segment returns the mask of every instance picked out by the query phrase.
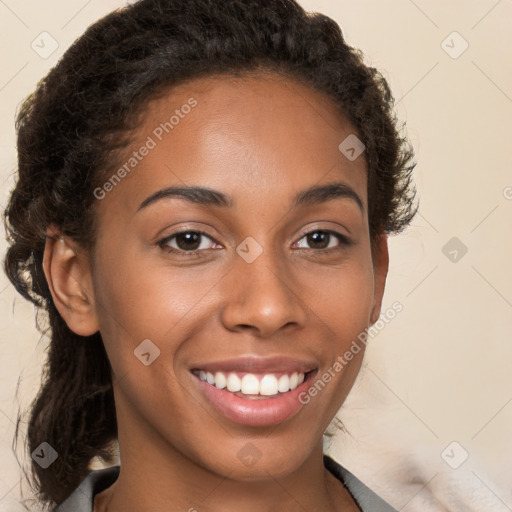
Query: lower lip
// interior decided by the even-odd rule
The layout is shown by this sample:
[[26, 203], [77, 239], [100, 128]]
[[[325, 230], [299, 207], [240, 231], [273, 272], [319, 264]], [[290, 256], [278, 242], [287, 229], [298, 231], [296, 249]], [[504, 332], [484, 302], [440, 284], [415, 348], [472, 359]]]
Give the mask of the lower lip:
[[203, 393], [209, 401], [220, 413], [230, 420], [239, 424], [254, 426], [266, 426], [280, 423], [296, 415], [303, 405], [299, 400], [299, 395], [309, 387], [311, 378], [315, 372], [310, 372], [301, 384], [294, 389], [282, 394], [273, 397], [252, 399], [248, 398], [242, 398], [225, 389], [220, 389], [201, 380], [197, 376], [193, 375]]

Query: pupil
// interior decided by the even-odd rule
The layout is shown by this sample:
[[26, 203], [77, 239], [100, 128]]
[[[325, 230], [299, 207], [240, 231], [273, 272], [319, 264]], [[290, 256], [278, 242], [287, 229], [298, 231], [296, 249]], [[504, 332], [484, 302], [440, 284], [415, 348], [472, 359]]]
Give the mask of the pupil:
[[[309, 243], [315, 248], [325, 248], [329, 245], [325, 243], [328, 239], [329, 234], [325, 232], [321, 231], [319, 231], [312, 234], [308, 235], [308, 243]], [[323, 243], [318, 241], [319, 236], [324, 238]], [[321, 247], [317, 247], [319, 242]]]
[[[180, 249], [185, 249], [194, 250], [198, 248], [200, 244], [198, 243], [200, 236], [198, 233], [188, 232], [190, 233], [184, 233], [178, 234], [176, 238], [177, 244], [180, 248]], [[181, 244], [179, 240], [185, 240], [185, 244]], [[191, 243], [191, 240], [194, 246], [186, 245]], [[195, 238], [195, 240], [191, 239]]]

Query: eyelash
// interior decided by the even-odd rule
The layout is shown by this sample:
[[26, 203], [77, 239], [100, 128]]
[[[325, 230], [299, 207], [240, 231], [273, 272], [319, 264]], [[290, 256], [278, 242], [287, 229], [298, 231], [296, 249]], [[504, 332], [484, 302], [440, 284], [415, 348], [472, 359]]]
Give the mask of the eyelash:
[[[208, 238], [217, 243], [210, 235], [200, 230], [195, 230], [187, 229], [185, 230], [176, 232], [171, 235], [167, 236], [158, 242], [157, 245], [162, 249], [169, 253], [176, 254], [185, 255], [185, 257], [189, 257], [200, 256], [200, 253], [204, 252], [204, 249], [198, 249], [191, 251], [186, 251], [181, 249], [177, 249], [167, 246], [168, 242], [180, 234], [191, 233], [199, 234]], [[339, 240], [340, 244], [339, 246], [325, 249], [309, 249], [312, 251], [319, 253], [328, 253], [332, 251], [340, 251], [352, 245], [352, 241], [346, 236], [333, 230], [325, 229], [315, 229], [313, 230], [302, 234], [299, 241], [308, 235], [319, 232], [332, 235]]]

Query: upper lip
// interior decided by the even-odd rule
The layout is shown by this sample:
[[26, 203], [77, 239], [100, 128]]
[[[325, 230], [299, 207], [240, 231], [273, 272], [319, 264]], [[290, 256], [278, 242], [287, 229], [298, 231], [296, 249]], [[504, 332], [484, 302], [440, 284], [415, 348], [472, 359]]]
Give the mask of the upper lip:
[[283, 356], [266, 357], [248, 356], [235, 358], [219, 361], [213, 361], [194, 364], [190, 370], [201, 370], [213, 372], [236, 372], [259, 373], [286, 372], [298, 372], [307, 373], [317, 368], [317, 365], [312, 360], [299, 359]]

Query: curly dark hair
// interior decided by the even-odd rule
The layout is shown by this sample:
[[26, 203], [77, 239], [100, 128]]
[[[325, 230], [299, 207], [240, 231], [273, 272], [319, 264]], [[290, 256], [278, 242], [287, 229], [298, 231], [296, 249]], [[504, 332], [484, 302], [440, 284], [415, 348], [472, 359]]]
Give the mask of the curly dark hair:
[[71, 331], [55, 307], [42, 267], [47, 228], [52, 224], [87, 250], [95, 247], [94, 190], [119, 162], [118, 153], [127, 146], [148, 102], [184, 81], [219, 75], [239, 75], [270, 71], [326, 94], [349, 121], [366, 147], [364, 155], [367, 165], [370, 239], [373, 245], [380, 234], [401, 232], [416, 214], [415, 191], [412, 183], [413, 151], [398, 126], [393, 109], [393, 98], [385, 78], [375, 69], [363, 63], [363, 54], [346, 43], [339, 26], [326, 15], [307, 12], [293, 0], [143, 0], [108, 14], [86, 30], [23, 103], [17, 116], [18, 178], [4, 214], [9, 246], [4, 262], [5, 272], [18, 291], [40, 309], [48, 312], [50, 342], [41, 388], [31, 407], [26, 444], [31, 452], [44, 441], [58, 448], [59, 456], [47, 470], [32, 461], [33, 485], [41, 502], [49, 507], [64, 501], [86, 475], [95, 456], [112, 463], [112, 445], [117, 438], [117, 426], [109, 362], [99, 332], [86, 338]]

